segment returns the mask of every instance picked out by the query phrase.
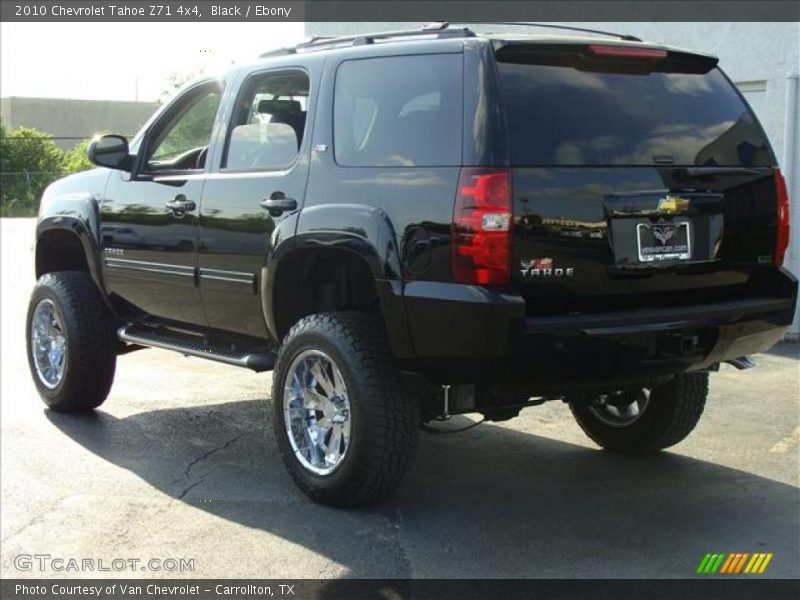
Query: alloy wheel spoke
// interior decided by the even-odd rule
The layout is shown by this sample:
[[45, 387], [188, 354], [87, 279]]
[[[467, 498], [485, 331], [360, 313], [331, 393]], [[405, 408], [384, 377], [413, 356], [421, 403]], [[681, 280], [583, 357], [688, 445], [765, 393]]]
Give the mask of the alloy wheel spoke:
[[337, 366], [327, 355], [317, 350], [307, 350], [294, 359], [287, 374], [283, 400], [286, 429], [290, 443], [298, 460], [306, 469], [321, 475], [329, 474], [340, 465], [348, 450], [351, 430], [349, 398], [345, 381]]
[[311, 369], [311, 373], [314, 377], [314, 379], [319, 386], [324, 390], [325, 394], [328, 398], [332, 397], [335, 393], [334, 387], [321, 361], [317, 361]]

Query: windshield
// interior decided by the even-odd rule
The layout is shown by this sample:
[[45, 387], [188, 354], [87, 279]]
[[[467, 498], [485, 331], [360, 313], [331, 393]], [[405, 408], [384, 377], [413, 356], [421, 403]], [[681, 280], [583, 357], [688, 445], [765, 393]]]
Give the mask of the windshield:
[[499, 81], [513, 164], [521, 165], [668, 165], [701, 166], [769, 166], [773, 163], [770, 148], [756, 119], [726, 77], [716, 67], [705, 73], [659, 72], [632, 74], [579, 69], [569, 66], [504, 62], [498, 56]]

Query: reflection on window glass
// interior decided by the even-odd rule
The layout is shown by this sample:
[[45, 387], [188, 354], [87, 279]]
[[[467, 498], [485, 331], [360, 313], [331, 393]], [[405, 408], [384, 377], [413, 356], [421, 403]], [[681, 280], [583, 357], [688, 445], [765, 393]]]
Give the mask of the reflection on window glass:
[[435, 55], [392, 57], [346, 61], [338, 68], [335, 85], [334, 134], [335, 157], [338, 163], [347, 166], [443, 166], [460, 164], [462, 125], [462, 55], [443, 54]]
[[193, 150], [200, 150], [209, 144], [217, 111], [221, 98], [221, 93], [216, 90], [207, 93], [198, 98], [195, 103], [172, 123], [168, 131], [154, 150], [151, 156], [151, 161], [169, 161]]
[[304, 135], [308, 103], [309, 81], [305, 72], [293, 71], [280, 73], [271, 72], [254, 76], [246, 83], [233, 116], [223, 166], [232, 169], [276, 169], [288, 167], [296, 158]]
[[718, 69], [714, 69], [705, 74], [677, 73], [624, 74], [580, 71], [570, 67], [504, 63], [499, 64], [501, 94], [507, 121], [512, 159], [516, 164], [551, 165], [648, 165], [657, 164], [731, 166], [755, 166], [771, 164], [768, 146], [753, 116]]

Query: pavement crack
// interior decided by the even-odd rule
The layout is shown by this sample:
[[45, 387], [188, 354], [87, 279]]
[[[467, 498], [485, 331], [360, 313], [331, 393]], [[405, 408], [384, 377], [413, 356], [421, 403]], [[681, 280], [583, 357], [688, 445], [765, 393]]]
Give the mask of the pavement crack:
[[182, 500], [191, 490], [199, 485], [205, 481], [205, 477], [204, 477], [186, 487], [177, 497], [178, 500]]
[[[183, 477], [175, 480], [171, 483], [174, 485], [182, 481], [186, 482], [191, 479], [193, 469], [200, 463], [213, 455], [226, 449], [236, 442], [237, 440], [246, 434], [241, 433], [223, 443], [203, 453], [189, 462], [184, 469]], [[197, 480], [192, 482], [176, 495], [175, 499], [180, 500], [184, 499], [191, 490], [205, 481], [205, 476]]]
[[394, 531], [395, 538], [399, 554], [399, 557], [403, 572], [402, 577], [413, 579], [413, 569], [411, 559], [403, 541], [401, 527], [403, 520], [403, 516], [400, 503], [395, 501], [392, 519], [390, 515], [390, 522]]
[[221, 445], [211, 449], [189, 462], [184, 470], [184, 479], [188, 479], [190, 477], [192, 469], [199, 463], [216, 453], [226, 449], [245, 434], [239, 434]]
[[0, 540], [0, 544], [4, 545], [11, 539], [19, 535], [30, 528], [40, 524], [57, 508], [62, 501], [66, 499], [69, 495], [64, 495], [49, 503], [43, 508], [35, 514], [30, 517], [24, 524], [15, 531], [7, 535]]

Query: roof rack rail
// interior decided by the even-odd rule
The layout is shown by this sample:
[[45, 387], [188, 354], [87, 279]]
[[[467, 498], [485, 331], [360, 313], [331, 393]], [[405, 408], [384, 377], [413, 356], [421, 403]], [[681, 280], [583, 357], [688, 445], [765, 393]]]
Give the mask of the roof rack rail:
[[641, 39], [632, 35], [615, 33], [606, 31], [575, 27], [569, 26], [530, 22], [492, 22], [476, 21], [472, 22], [462, 21], [444, 21], [430, 23], [424, 26], [422, 30], [429, 31], [446, 31], [450, 25], [454, 24], [461, 25], [493, 25], [516, 26], [523, 26], [566, 30], [597, 34], [614, 37], [622, 40], [629, 41], [641, 42]]
[[451, 29], [445, 27], [440, 30], [430, 30], [422, 29], [384, 32], [335, 37], [314, 37], [293, 47], [281, 48], [260, 54], [259, 58], [332, 48], [373, 44], [377, 41], [414, 37], [431, 36], [438, 38], [462, 38], [475, 37], [476, 34], [467, 28]]

